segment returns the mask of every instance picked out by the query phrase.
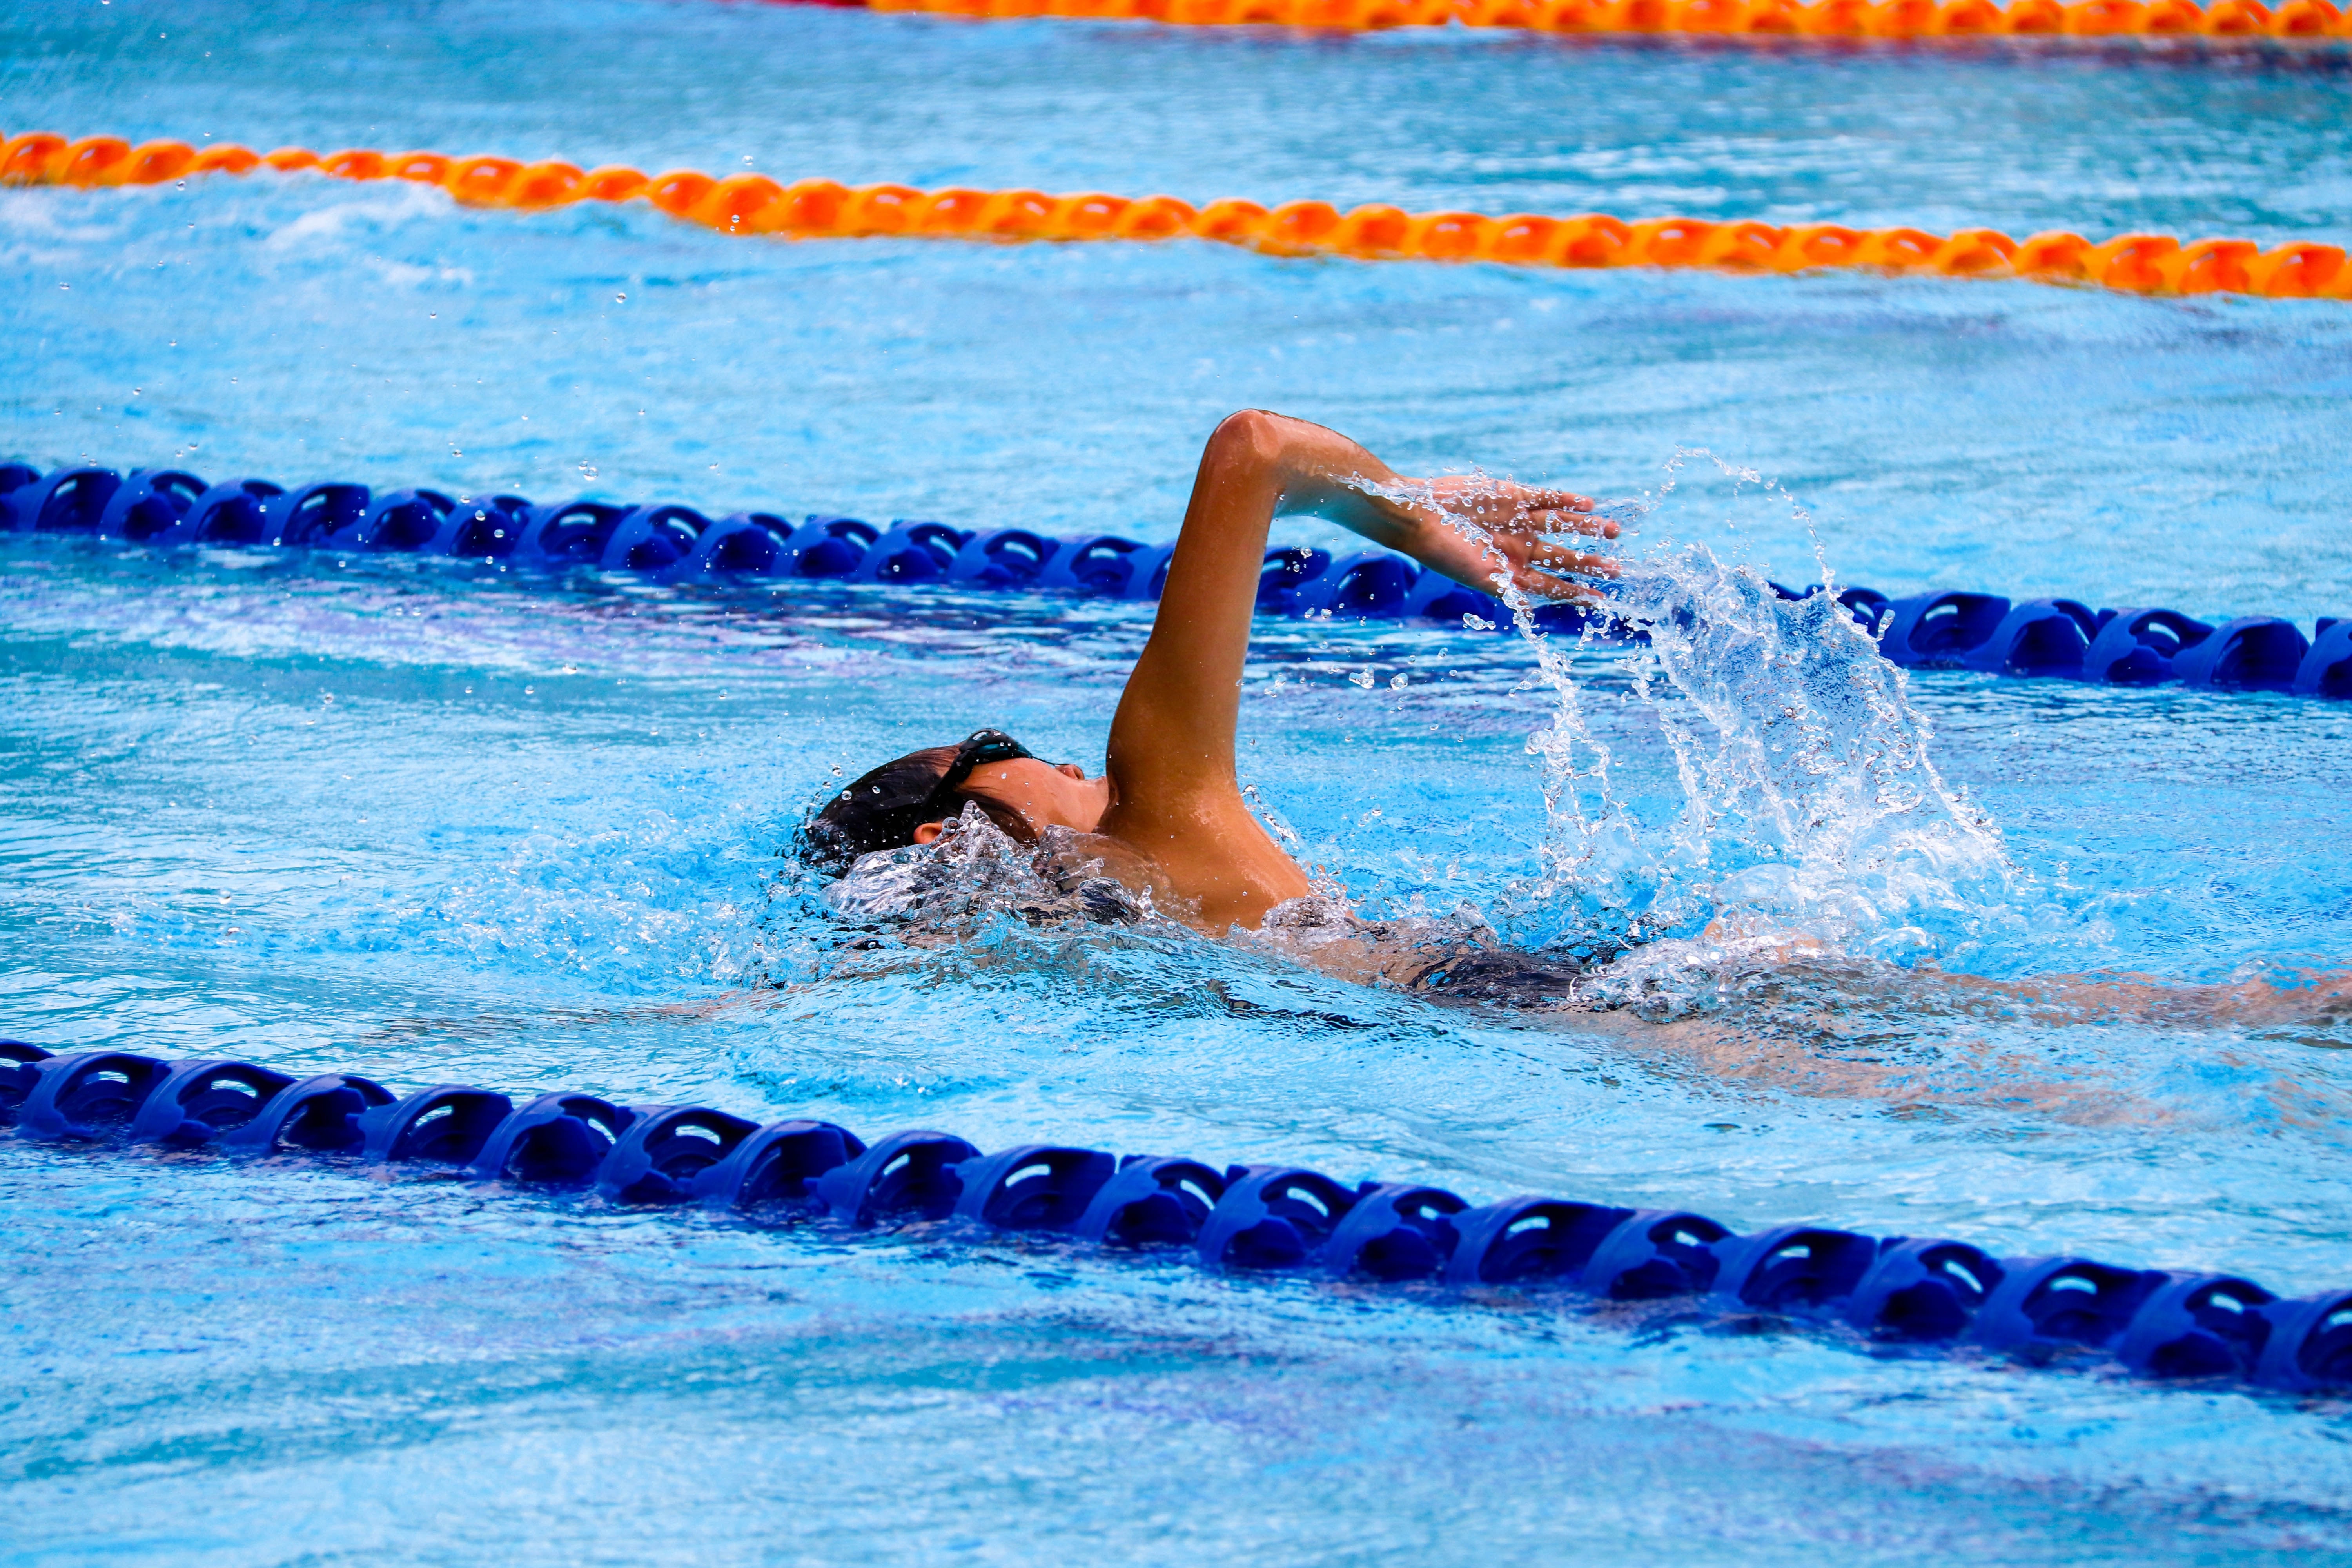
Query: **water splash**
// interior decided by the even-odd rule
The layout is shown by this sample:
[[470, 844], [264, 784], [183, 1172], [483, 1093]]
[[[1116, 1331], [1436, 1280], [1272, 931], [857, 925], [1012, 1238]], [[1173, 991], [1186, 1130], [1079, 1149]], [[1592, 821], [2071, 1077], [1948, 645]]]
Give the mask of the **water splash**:
[[1022, 844], [1003, 833], [975, 805], [969, 803], [934, 842], [866, 854], [821, 896], [835, 914], [852, 921], [892, 920], [908, 932], [957, 936], [994, 917], [1010, 916], [1037, 926], [1077, 924], [1140, 925], [1157, 919], [1150, 886], [1131, 887], [1107, 874], [1100, 857], [1087, 853], [1088, 839], [1064, 827], [1049, 826], [1036, 843]]
[[[1652, 944], [1617, 965], [1616, 974], [1653, 994], [1677, 974], [1785, 963], [1791, 952], [1848, 952], [1862, 957], [1948, 956], [2013, 914], [2024, 884], [1995, 823], [1939, 775], [1931, 755], [1932, 726], [1908, 701], [1904, 676], [1836, 599], [1837, 585], [1808, 518], [1785, 491], [1709, 454], [1679, 452], [1665, 483], [1642, 504], [1612, 508], [1650, 536], [1641, 553], [1625, 552], [1607, 604], [1576, 630], [1549, 629], [1538, 619], [1542, 605], [1498, 574], [1496, 582], [1551, 701], [1548, 721], [1528, 739], [1541, 765], [1545, 829], [1536, 874], [1514, 887], [1496, 912], [1516, 940], [1549, 945], [1602, 932]], [[1676, 542], [1660, 524], [1683, 468], [1694, 458], [1707, 458], [1734, 486], [1784, 507], [1811, 545], [1822, 591], [1790, 600], [1750, 565], [1727, 562], [1706, 545]], [[1589, 710], [1597, 691], [1619, 685], [1654, 721], [1669, 753], [1681, 796], [1679, 811], [1648, 819], [1613, 788], [1612, 745], [1597, 732]]]

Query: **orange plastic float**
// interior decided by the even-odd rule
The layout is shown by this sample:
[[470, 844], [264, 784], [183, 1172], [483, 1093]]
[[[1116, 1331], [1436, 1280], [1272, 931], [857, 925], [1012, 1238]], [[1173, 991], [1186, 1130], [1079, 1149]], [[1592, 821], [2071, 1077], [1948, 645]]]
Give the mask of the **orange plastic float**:
[[0, 181], [11, 184], [33, 184], [52, 183], [52, 170], [63, 157], [69, 143], [66, 138], [52, 133], [30, 132], [12, 137], [0, 151]]
[[1190, 236], [1199, 215], [1193, 207], [1173, 197], [1151, 196], [1129, 204], [1122, 213], [1115, 232], [1117, 237], [1136, 240], [1153, 240]]
[[384, 177], [386, 158], [378, 152], [355, 150], [332, 153], [320, 160], [320, 166], [328, 174], [356, 180], [373, 180]]
[[249, 149], [233, 144], [221, 144], [201, 149], [189, 169], [190, 174], [224, 173], [239, 175], [247, 174], [260, 164], [260, 158]]
[[1054, 214], [1052, 237], [1068, 239], [1099, 239], [1114, 237], [1126, 209], [1130, 204], [1127, 198], [1104, 194], [1085, 194], [1063, 198]]
[[1054, 196], [1040, 191], [1023, 189], [995, 193], [982, 208], [975, 232], [990, 237], [1010, 239], [1052, 237], [1052, 223], [1060, 203]]
[[427, 184], [439, 184], [446, 178], [452, 160], [441, 154], [420, 152], [414, 152], [394, 155], [387, 160], [384, 172], [387, 176]]
[[1773, 268], [1787, 230], [1753, 220], [1716, 225], [1700, 250], [1697, 261], [1700, 265], [1742, 270], [1768, 270]]
[[2181, 250], [2178, 240], [2167, 236], [2126, 235], [2092, 247], [2084, 258], [2086, 277], [2108, 288], [2139, 293], [2153, 293], [2163, 288], [2166, 280], [2165, 262]]
[[2011, 264], [2018, 275], [2047, 281], [2091, 281], [2088, 258], [2093, 249], [2091, 242], [2079, 235], [2060, 231], [2035, 235], [2023, 241], [2013, 253]]
[[1561, 224], [1558, 219], [1535, 215], [1515, 214], [1493, 220], [1494, 226], [1486, 236], [1482, 259], [1523, 265], [1543, 263], [1546, 250]]
[[2011, 0], [2001, 11], [1994, 33], [2018, 37], [2058, 35], [2063, 31], [2064, 12], [2055, 0]]
[[1491, 246], [1495, 220], [1479, 214], [1447, 212], [1414, 218], [1408, 226], [1404, 240], [1405, 252], [1433, 260], [1465, 260], [1484, 258]]
[[1774, 264], [1779, 270], [1792, 271], [1819, 267], [1847, 267], [1858, 265], [1857, 258], [1865, 237], [1864, 232], [1837, 225], [1813, 225], [1790, 229], [1776, 250]]
[[1947, 275], [1965, 277], [2011, 271], [2019, 243], [1995, 230], [1980, 229], [1961, 231], [1948, 237], [1929, 260], [1929, 268]]
[[654, 205], [676, 217], [691, 218], [699, 204], [717, 188], [719, 182], [709, 175], [696, 171], [671, 171], [654, 176], [644, 194]]
[[524, 165], [509, 187], [509, 201], [515, 206], [530, 208], [552, 206], [577, 200], [584, 174], [575, 165], [557, 160]]
[[89, 187], [120, 184], [134, 161], [131, 144], [119, 138], [100, 136], [85, 139], [68, 145], [53, 176], [59, 183]]
[[1717, 226], [1700, 219], [1672, 218], [1633, 223], [1627, 244], [1608, 264], [1615, 266], [1645, 265], [1671, 268], [1696, 266]]
[[1573, 268], [1619, 266], [1633, 240], [1633, 227], [1622, 220], [1604, 215], [1576, 215], [1560, 222], [1543, 258], [1552, 265]]
[[2167, 257], [2159, 264], [2167, 291], [2180, 294], [2220, 292], [2252, 293], [2249, 265], [2261, 255], [2259, 247], [2249, 241], [2228, 239], [2200, 240]]
[[1261, 226], [1269, 216], [1268, 209], [1254, 202], [1237, 199], [1226, 199], [1213, 203], [1199, 211], [1190, 231], [1199, 237], [1230, 243], [1251, 243], [1258, 238]]
[[2258, 37], [2320, 43], [2352, 37], [2352, 22], [2333, 0], [2288, 0], [2274, 11], [2257, 0], [866, 0], [870, 9], [986, 17], [1050, 16], [1149, 20], [1191, 26], [1276, 26], [1352, 31], [1444, 25], [1564, 33], [1624, 33], [1901, 39], [1999, 36], [2236, 39]]
[[647, 176], [635, 169], [615, 166], [604, 166], [586, 173], [575, 194], [576, 199], [624, 202], [644, 195], [650, 182]]
[[2249, 291], [2271, 297], [2347, 297], [2345, 285], [2352, 279], [2352, 266], [2347, 266], [2345, 249], [2335, 246], [2308, 243], [2291, 243], [2259, 256], [2246, 266]]
[[1412, 216], [1402, 208], [1379, 203], [1357, 207], [1346, 215], [1332, 237], [1331, 249], [1360, 258], [1386, 258], [1406, 255], [1405, 244], [1413, 223]]
[[[1636, 266], [1784, 273], [1832, 267], [1965, 278], [2012, 277], [2157, 295], [2248, 294], [2281, 298], [2352, 299], [2352, 264], [2340, 246], [2293, 241], [2265, 250], [2250, 240], [2132, 234], [2099, 243], [2063, 231], [2016, 240], [1993, 229], [1967, 229], [1947, 237], [1907, 226], [1868, 231], [1835, 225], [1781, 226], [1677, 216], [1628, 223], [1612, 216], [1485, 215], [1455, 211], [1417, 215], [1381, 203], [1342, 211], [1324, 201], [1294, 201], [1271, 209], [1250, 200], [1223, 200], [1197, 208], [1174, 197], [952, 188], [932, 191], [890, 183], [854, 188], [823, 178], [786, 184], [755, 173], [719, 179], [688, 169], [651, 176], [617, 165], [583, 172], [575, 163], [350, 149], [323, 155], [291, 147], [259, 155], [244, 147], [159, 141], [134, 147], [118, 138], [27, 132], [0, 141], [0, 185], [67, 184], [87, 188], [157, 184], [210, 172], [244, 174], [260, 167], [358, 181], [398, 179], [437, 184], [467, 205], [535, 210], [582, 201], [625, 202], [642, 197], [675, 217], [728, 233], [809, 238], [909, 236], [1004, 240], [1150, 241], [1193, 237], [1275, 253], [1592, 268]], [[2171, 0], [2084, 0], [2111, 19], [2131, 5], [2151, 12]]]
[[1306, 250], [1322, 247], [1341, 226], [1342, 215], [1332, 205], [1316, 200], [1288, 203], [1267, 213], [1255, 236], [1263, 248]]
[[1927, 267], [1944, 244], [1944, 237], [1914, 228], [1898, 227], [1870, 232], [1857, 248], [1853, 266], [1907, 271]]
[[455, 161], [441, 184], [459, 202], [472, 205], [490, 206], [501, 205], [522, 165], [515, 160], [495, 157], [475, 157]]
[[123, 183], [138, 184], [162, 184], [182, 178], [193, 169], [197, 161], [197, 151], [187, 143], [176, 142], [157, 142], [144, 144], [134, 151]]

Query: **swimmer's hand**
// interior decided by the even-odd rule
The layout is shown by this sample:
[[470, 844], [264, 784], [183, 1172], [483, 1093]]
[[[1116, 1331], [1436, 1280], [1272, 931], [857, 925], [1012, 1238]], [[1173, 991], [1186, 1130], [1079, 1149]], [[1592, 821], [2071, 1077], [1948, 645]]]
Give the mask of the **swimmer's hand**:
[[1418, 526], [1399, 545], [1424, 564], [1465, 585], [1493, 593], [1499, 576], [1532, 598], [1595, 603], [1601, 597], [1597, 589], [1574, 578], [1613, 578], [1621, 569], [1613, 557], [1570, 549], [1555, 542], [1563, 533], [1613, 540], [1621, 531], [1615, 521], [1594, 516], [1592, 499], [1564, 490], [1543, 489], [1479, 475], [1398, 479], [1390, 490]]
[[[1203, 457], [1203, 481], [1230, 479], [1242, 488], [1271, 481], [1273, 514], [1318, 514], [1468, 586], [1493, 594], [1505, 582], [1535, 599], [1596, 602], [1601, 595], [1584, 580], [1613, 578], [1620, 568], [1610, 556], [1570, 549], [1557, 542], [1564, 534], [1612, 540], [1621, 531], [1613, 521], [1593, 515], [1595, 501], [1573, 492], [1539, 489], [1479, 474], [1409, 478], [1398, 475], [1367, 449], [1327, 428], [1262, 411], [1244, 411], [1223, 423]], [[1249, 580], [1254, 578], [1265, 533], [1253, 516], [1250, 530]]]

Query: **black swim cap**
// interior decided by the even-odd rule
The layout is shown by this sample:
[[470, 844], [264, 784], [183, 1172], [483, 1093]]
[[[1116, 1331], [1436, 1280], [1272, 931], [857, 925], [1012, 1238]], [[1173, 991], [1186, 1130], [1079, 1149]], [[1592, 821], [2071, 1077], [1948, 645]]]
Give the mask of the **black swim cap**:
[[936, 746], [911, 752], [862, 774], [824, 805], [801, 834], [801, 850], [803, 860], [837, 877], [863, 855], [910, 845], [920, 824], [957, 817], [967, 800], [978, 805], [1001, 826], [1014, 826], [1005, 807], [964, 793], [961, 787], [976, 767], [1034, 755], [1001, 730], [982, 730], [956, 746]]

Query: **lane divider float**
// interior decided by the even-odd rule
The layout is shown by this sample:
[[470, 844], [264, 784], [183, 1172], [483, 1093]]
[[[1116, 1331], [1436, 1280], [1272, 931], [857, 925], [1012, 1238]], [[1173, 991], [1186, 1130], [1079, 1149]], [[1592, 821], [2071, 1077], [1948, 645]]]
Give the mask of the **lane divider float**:
[[893, 183], [854, 187], [819, 178], [787, 184], [758, 174], [716, 177], [686, 169], [652, 175], [620, 166], [585, 170], [565, 162], [350, 150], [323, 154], [289, 147], [261, 154], [241, 146], [158, 141], [134, 146], [121, 138], [23, 132], [0, 142], [0, 184], [98, 188], [171, 183], [206, 174], [312, 171], [353, 181], [399, 179], [436, 185], [467, 205], [539, 211], [581, 201], [647, 201], [672, 216], [729, 234], [800, 238], [908, 237], [1010, 242], [1204, 239], [1284, 256], [1333, 255], [1368, 260], [1410, 259], [1581, 268], [1645, 267], [1780, 275], [1828, 268], [2086, 285], [2146, 295], [2236, 294], [2352, 300], [2352, 268], [2343, 247], [2308, 240], [2263, 247], [2251, 240], [2130, 233], [2097, 242], [2059, 230], [2019, 239], [1986, 227], [1943, 235], [1906, 226], [1865, 230], [1832, 224], [1787, 225], [1675, 217], [1630, 221], [1604, 215], [1412, 213], [1393, 205], [1369, 204], [1343, 212], [1325, 201], [1295, 201], [1270, 208], [1251, 200], [1223, 199], [1198, 208], [1178, 198], [956, 187], [931, 191]]
[[0, 1041], [0, 1117], [25, 1142], [217, 1150], [234, 1158], [328, 1161], [353, 1170], [433, 1175], [520, 1192], [583, 1191], [611, 1204], [701, 1207], [772, 1224], [818, 1224], [839, 1235], [927, 1226], [980, 1241], [1007, 1231], [1057, 1237], [1111, 1255], [1190, 1255], [1202, 1268], [1230, 1275], [1291, 1273], [1496, 1300], [1678, 1301], [1733, 1321], [1783, 1323], [1892, 1347], [1960, 1347], [2035, 1364], [2114, 1363], [2145, 1379], [2252, 1384], [2296, 1394], [2352, 1386], [2352, 1289], [2287, 1300], [2237, 1274], [2137, 1268], [2072, 1255], [2001, 1257], [1953, 1238], [1870, 1236], [1828, 1226], [1784, 1225], [1745, 1235], [1701, 1214], [1520, 1194], [1480, 1205], [1433, 1184], [1369, 1181], [1351, 1186], [1309, 1168], [1280, 1164], [1216, 1166], [1187, 1158], [1036, 1143], [987, 1152], [947, 1131], [909, 1129], [869, 1142], [839, 1124], [800, 1117], [759, 1123], [706, 1105], [628, 1105], [587, 1093], [547, 1092], [522, 1102], [471, 1084], [438, 1084], [403, 1095], [352, 1073], [295, 1078], [258, 1063], [223, 1057], [173, 1060], [108, 1048], [56, 1054], [24, 1042]]
[[[1053, 593], [1136, 601], [1158, 599], [1173, 549], [1109, 533], [1062, 538], [1019, 527], [966, 530], [931, 520], [898, 520], [882, 526], [846, 515], [742, 511], [715, 519], [684, 503], [624, 504], [587, 498], [543, 505], [517, 495], [470, 497], [428, 488], [374, 491], [361, 483], [327, 481], [292, 489], [256, 477], [213, 483], [184, 470], [64, 467], [45, 474], [24, 464], [0, 464], [0, 531], [86, 535], [131, 546], [293, 548], [459, 558], [537, 572], [598, 571], [683, 584], [776, 579]], [[2166, 684], [2352, 700], [2352, 618], [2319, 617], [2312, 637], [2285, 618], [2258, 615], [2210, 623], [2161, 605], [2100, 609], [2066, 598], [2018, 602], [1981, 592], [1945, 591], [1895, 599], [1868, 587], [1845, 587], [1835, 596], [1896, 665], [2137, 686]], [[1278, 546], [1266, 552], [1257, 600], [1261, 612], [1307, 619], [1416, 620], [1480, 630], [1510, 630], [1515, 614], [1503, 603], [1394, 552]], [[1605, 611], [1549, 604], [1531, 615], [1547, 630], [1639, 637]], [[1769, 584], [1781, 599], [1802, 601], [1823, 590]]]
[[1447, 26], [1565, 34], [1685, 35], [1757, 39], [1928, 40], [2008, 38], [2140, 38], [2215, 44], [2326, 44], [2352, 37], [2352, 18], [2331, 0], [2285, 0], [2274, 9], [2259, 0], [2217, 0], [2205, 6], [2188, 0], [2012, 0], [2001, 5], [1988, 0], [866, 0], [868, 9], [994, 18], [1040, 16], [1145, 20], [1177, 26], [1256, 26], [1349, 32]]

